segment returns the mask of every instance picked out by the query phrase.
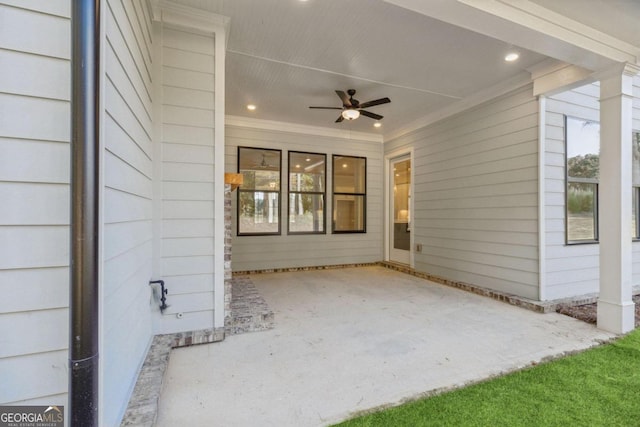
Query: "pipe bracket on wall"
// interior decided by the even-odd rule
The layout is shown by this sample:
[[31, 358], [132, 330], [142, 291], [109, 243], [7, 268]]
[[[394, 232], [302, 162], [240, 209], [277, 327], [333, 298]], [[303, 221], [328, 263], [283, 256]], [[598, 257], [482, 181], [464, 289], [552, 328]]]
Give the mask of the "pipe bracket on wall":
[[150, 281], [149, 284], [159, 284], [160, 286], [160, 301], [161, 303], [159, 307], [160, 307], [161, 314], [168, 306], [166, 303], [167, 298], [166, 297], [167, 293], [168, 295], [168, 290], [169, 289], [165, 288], [164, 280], [156, 280], [154, 281]]

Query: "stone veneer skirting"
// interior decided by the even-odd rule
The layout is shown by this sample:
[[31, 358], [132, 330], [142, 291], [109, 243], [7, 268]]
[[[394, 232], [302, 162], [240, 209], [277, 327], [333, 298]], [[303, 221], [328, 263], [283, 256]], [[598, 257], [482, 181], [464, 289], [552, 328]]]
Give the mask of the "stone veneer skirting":
[[[542, 313], [546, 313], [554, 311], [559, 303], [568, 303], [565, 301], [541, 302], [506, 293], [485, 288], [475, 285], [463, 282], [446, 279], [432, 274], [421, 272], [407, 266], [385, 261], [370, 263], [348, 264], [321, 266], [282, 268], [242, 271], [233, 273], [240, 275], [245, 275], [269, 273], [305, 271], [357, 267], [380, 266], [437, 283], [467, 291], [530, 310]], [[585, 302], [581, 299], [574, 302], [576, 305], [590, 302], [590, 300]]]
[[154, 336], [139, 375], [122, 422], [120, 426], [133, 426], [150, 427], [154, 425], [156, 419], [163, 379], [169, 362], [170, 353], [173, 348], [224, 341], [225, 336], [267, 330], [274, 327], [274, 314], [249, 278], [245, 277], [233, 277], [228, 281], [230, 288], [229, 295], [233, 296], [229, 304], [230, 314], [225, 320], [225, 328], [210, 329]]
[[274, 328], [274, 314], [251, 280], [248, 276], [237, 276], [232, 279], [232, 290], [231, 313], [225, 324], [225, 333], [228, 335], [235, 335], [250, 332], [262, 331]]
[[199, 344], [218, 342], [224, 339], [224, 327], [215, 329], [210, 329], [169, 334], [156, 335], [152, 340], [142, 367], [137, 379], [136, 384], [121, 424], [122, 426], [151, 427], [155, 424], [163, 379], [168, 364], [171, 349]]
[[[427, 273], [416, 271], [409, 267], [388, 262], [380, 262], [378, 264], [388, 268], [448, 286], [454, 287], [460, 289], [480, 295], [488, 297], [516, 306], [540, 313], [545, 313], [556, 312], [560, 305], [569, 305], [573, 306], [596, 303], [598, 298], [598, 293], [588, 294], [548, 301], [538, 301], [511, 294], [498, 291], [463, 282], [446, 279]], [[633, 286], [633, 294], [640, 294], [640, 286]]]
[[[482, 287], [464, 282], [452, 280], [428, 273], [419, 271], [404, 265], [386, 261], [381, 261], [372, 263], [346, 264], [323, 266], [294, 267], [288, 268], [279, 268], [259, 270], [253, 270], [234, 272], [234, 274], [243, 275], [270, 273], [304, 271], [355, 267], [380, 266], [437, 283], [470, 292], [533, 311], [541, 313], [546, 313], [555, 312], [560, 304], [577, 305], [589, 304], [597, 302], [598, 294], [589, 294], [549, 301], [538, 301], [507, 293]], [[640, 293], [640, 286], [636, 286], [633, 291], [634, 295]]]

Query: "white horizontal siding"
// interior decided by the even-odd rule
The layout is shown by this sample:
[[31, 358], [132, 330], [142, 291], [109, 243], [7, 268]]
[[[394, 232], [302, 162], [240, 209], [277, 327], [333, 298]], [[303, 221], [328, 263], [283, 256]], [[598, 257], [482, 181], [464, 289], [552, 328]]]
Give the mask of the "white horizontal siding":
[[28, 311], [44, 310], [56, 308], [64, 308], [68, 306], [69, 271], [67, 267], [49, 267], [34, 269], [10, 269], [0, 270], [0, 293], [4, 296], [0, 300], [0, 313], [12, 313]]
[[[257, 270], [264, 269], [374, 262], [382, 260], [383, 254], [382, 214], [383, 210], [382, 146], [379, 142], [357, 141], [341, 138], [320, 136], [283, 131], [264, 130], [232, 126], [226, 126], [226, 171], [237, 173], [237, 147], [241, 146], [282, 150], [281, 199], [281, 236], [237, 236], [237, 192], [233, 192], [233, 254], [232, 267], [234, 271]], [[366, 234], [331, 234], [331, 216], [332, 208], [331, 191], [327, 191], [325, 208], [327, 233], [314, 235], [287, 235], [288, 208], [287, 187], [287, 154], [289, 150], [327, 154], [327, 188], [332, 189], [332, 154], [367, 157], [367, 183]]]
[[[162, 213], [158, 229], [162, 230], [158, 254], [162, 276], [170, 293], [169, 308], [165, 310], [159, 324], [160, 332], [169, 332], [212, 328], [214, 316], [214, 274], [223, 274], [215, 271], [214, 234], [214, 83], [214, 37], [160, 26], [162, 41], [156, 51], [159, 57], [157, 93], [161, 96], [161, 122], [158, 126], [160, 143], [161, 185], [156, 189], [159, 200], [155, 207]], [[178, 319], [175, 313], [183, 313], [182, 318]]]
[[[635, 75], [633, 82], [633, 122], [632, 126], [634, 131], [640, 132], [640, 75]], [[633, 256], [632, 275], [632, 282], [634, 286], [640, 284], [640, 242], [634, 242], [632, 245]]]
[[[183, 167], [191, 167], [190, 164], [203, 165], [211, 165], [213, 161], [213, 147], [187, 144], [182, 144], [164, 143], [162, 160], [178, 167], [181, 163]], [[171, 113], [165, 110], [165, 113], [169, 114]]]
[[117, 0], [110, 0], [105, 3], [105, 78], [104, 95], [105, 113], [103, 122], [104, 142], [103, 164], [104, 172], [103, 256], [104, 262], [102, 315], [105, 321], [102, 326], [104, 370], [103, 383], [104, 407], [111, 409], [102, 413], [104, 425], [117, 425], [125, 409], [152, 336], [152, 313], [150, 280], [152, 264], [153, 174], [151, 70], [151, 38], [143, 36], [149, 25], [148, 2], [124, 2]]
[[10, 92], [16, 94], [61, 100], [69, 100], [70, 90], [69, 68], [71, 63], [66, 59], [54, 58], [28, 53], [0, 49], [0, 92]]
[[0, 4], [0, 291], [0, 376], [4, 385], [0, 391], [0, 404], [46, 401], [65, 405], [67, 400], [68, 357], [69, 209], [70, 34], [69, 1], [2, 0]]
[[0, 137], [0, 181], [69, 184], [70, 159], [68, 142], [58, 143], [52, 143], [48, 141], [41, 141], [24, 139]]
[[69, 121], [70, 105], [68, 101], [64, 101], [3, 93], [0, 93], [0, 137], [63, 142], [68, 142], [70, 137], [70, 125]]
[[[60, 327], [68, 322], [69, 313], [67, 308], [59, 308], [55, 309], [27, 311], [12, 313], [0, 314], [0, 359], [17, 355], [33, 354], [66, 349], [68, 344], [68, 328]], [[39, 332], [27, 339], [23, 335], [14, 333], [17, 324], [26, 330]]]
[[214, 129], [210, 128], [197, 128], [178, 125], [162, 124], [162, 141], [166, 143], [171, 143], [210, 146], [211, 142], [214, 138]]
[[0, 241], [2, 245], [0, 249], [0, 269], [14, 269], [68, 266], [69, 248], [69, 230], [68, 226], [37, 226], [27, 225], [16, 226], [0, 225]]
[[[0, 402], [11, 404], [22, 401], [33, 400], [50, 396], [56, 396], [56, 400], [62, 405], [67, 405], [68, 359], [68, 350], [58, 350], [0, 359], [0, 368], [3, 384], [10, 384], [11, 386], [0, 387]], [[37, 336], [36, 333], [30, 336]]]
[[71, 7], [69, 0], [51, 0], [44, 2], [40, 0], [3, 0], [2, 3], [37, 12], [69, 18]]
[[546, 273], [546, 297], [551, 300], [598, 291], [599, 275], [598, 245], [593, 244], [581, 245], [567, 245], [565, 234], [565, 146], [564, 119], [565, 115], [599, 122], [599, 85], [595, 83], [552, 96], [547, 101], [546, 117], [545, 166], [545, 185]]
[[537, 105], [529, 86], [460, 114], [385, 143], [385, 152], [412, 148], [414, 153], [414, 211], [412, 220], [415, 244], [422, 244], [422, 253], [414, 253], [415, 269], [444, 277], [531, 298], [538, 297], [537, 168]]
[[2, 203], [0, 207], [0, 224], [9, 225], [69, 225], [69, 189], [67, 184], [56, 184], [0, 182], [0, 199]]
[[[565, 158], [564, 115], [600, 122], [599, 101], [599, 83], [593, 83], [550, 97], [547, 102], [546, 125], [545, 164], [546, 187], [545, 200], [547, 217], [545, 222], [547, 241], [547, 278], [548, 298], [553, 299], [582, 294], [597, 292], [599, 288], [599, 248], [598, 244], [567, 245], [565, 235]], [[634, 80], [633, 119], [633, 129], [640, 132], [640, 77], [636, 76]], [[640, 243], [633, 242], [633, 284], [640, 283]]]
[[[0, 48], [52, 57], [66, 59], [70, 59], [70, 21], [69, 16], [62, 16], [48, 13], [46, 3], [52, 3], [53, 7], [62, 2], [40, 2], [36, 4], [31, 1], [32, 10], [14, 7], [1, 3], [0, 8]], [[65, 84], [61, 80], [60, 84]]]

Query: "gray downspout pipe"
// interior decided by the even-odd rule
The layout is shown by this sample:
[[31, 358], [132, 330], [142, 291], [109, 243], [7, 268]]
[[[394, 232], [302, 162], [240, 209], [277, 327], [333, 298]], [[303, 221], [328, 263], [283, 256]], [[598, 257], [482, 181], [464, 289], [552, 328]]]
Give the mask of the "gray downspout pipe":
[[72, 0], [71, 39], [71, 175], [70, 298], [69, 369], [69, 425], [87, 427], [98, 425], [98, 357], [99, 327], [98, 296], [99, 238], [98, 234], [99, 218], [99, 118], [100, 0]]

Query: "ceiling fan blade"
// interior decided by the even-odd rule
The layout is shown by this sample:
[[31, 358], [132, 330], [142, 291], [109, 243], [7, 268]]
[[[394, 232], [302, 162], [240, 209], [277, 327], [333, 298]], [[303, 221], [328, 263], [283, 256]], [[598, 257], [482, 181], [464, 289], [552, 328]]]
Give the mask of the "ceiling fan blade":
[[335, 122], [335, 123], [339, 123], [343, 121], [344, 119], [344, 118], [341, 114], [336, 121]]
[[366, 108], [391, 102], [389, 98], [385, 97], [386, 98], [381, 98], [376, 100], [370, 101], [360, 104], [359, 108]]
[[352, 105], [350, 100], [346, 93], [343, 91], [335, 90], [336, 93], [340, 98], [341, 99], [344, 106], [351, 107]]
[[328, 109], [341, 110], [344, 108], [340, 107], [329, 107], [313, 106], [308, 107], [311, 109]]
[[364, 110], [360, 110], [360, 113], [365, 116], [369, 117], [376, 120], [380, 120], [384, 117], [383, 116]]

